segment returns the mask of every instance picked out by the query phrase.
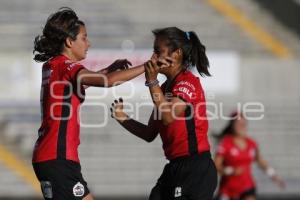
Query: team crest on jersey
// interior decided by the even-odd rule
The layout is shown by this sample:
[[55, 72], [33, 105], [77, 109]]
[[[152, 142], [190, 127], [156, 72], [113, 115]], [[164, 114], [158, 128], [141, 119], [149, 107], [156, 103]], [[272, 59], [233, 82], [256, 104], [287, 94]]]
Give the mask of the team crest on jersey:
[[47, 181], [41, 181], [41, 187], [43, 195], [45, 198], [51, 198], [49, 199], [53, 198], [53, 195], [51, 182]]
[[75, 197], [82, 197], [84, 195], [85, 189], [84, 191], [84, 187], [79, 181], [78, 183], [74, 185], [73, 189], [73, 193]]

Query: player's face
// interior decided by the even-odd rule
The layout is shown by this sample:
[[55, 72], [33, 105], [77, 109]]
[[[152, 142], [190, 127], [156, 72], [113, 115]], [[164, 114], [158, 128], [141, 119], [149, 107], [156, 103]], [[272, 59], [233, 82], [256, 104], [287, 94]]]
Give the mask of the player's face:
[[234, 125], [235, 133], [240, 136], [245, 136], [247, 131], [247, 122], [245, 118], [244, 117], [240, 117], [236, 119], [234, 123]]
[[78, 34], [76, 38], [72, 43], [71, 49], [73, 54], [77, 61], [83, 60], [86, 56], [89, 46], [90, 48], [90, 43], [87, 36], [87, 32], [85, 26], [80, 26], [80, 29]]
[[[173, 57], [174, 52], [171, 52], [170, 48], [167, 45], [167, 41], [160, 38], [156, 38], [154, 42], [154, 52], [153, 56], [159, 58], [163, 59], [167, 57], [172, 57], [173, 59], [174, 55]], [[160, 68], [159, 73], [166, 74], [168, 72], [169, 68]]]
[[169, 56], [170, 56], [170, 51], [167, 45], [166, 41], [160, 38], [156, 38], [154, 42], [154, 55], [155, 53], [158, 57], [159, 58], [163, 58]]

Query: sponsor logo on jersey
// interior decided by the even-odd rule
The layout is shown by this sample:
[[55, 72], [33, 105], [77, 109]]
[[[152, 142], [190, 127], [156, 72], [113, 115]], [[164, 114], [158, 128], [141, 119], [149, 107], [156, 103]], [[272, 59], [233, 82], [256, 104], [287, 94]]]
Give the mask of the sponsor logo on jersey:
[[180, 87], [179, 86], [178, 91], [184, 93], [190, 97], [191, 99], [192, 97], [192, 93], [188, 88], [184, 87]]
[[194, 92], [195, 90], [195, 86], [191, 83], [187, 81], [181, 81], [176, 84], [178, 85], [184, 85], [190, 87]]

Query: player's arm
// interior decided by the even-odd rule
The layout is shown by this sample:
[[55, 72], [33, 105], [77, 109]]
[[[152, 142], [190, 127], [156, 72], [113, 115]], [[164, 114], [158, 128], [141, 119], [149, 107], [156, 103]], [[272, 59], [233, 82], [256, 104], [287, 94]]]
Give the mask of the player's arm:
[[146, 126], [145, 124], [144, 124], [128, 117], [128, 115], [124, 112], [123, 107], [123, 100], [120, 98], [119, 100], [115, 100], [111, 107], [112, 117], [116, 119], [125, 129], [134, 135], [148, 142], [151, 142], [157, 137], [158, 133], [157, 127], [155, 126], [154, 113], [153, 111]]
[[268, 163], [266, 161], [262, 156], [259, 150], [257, 148], [256, 153], [256, 161], [258, 165], [263, 171], [267, 171], [267, 170], [269, 167]]
[[256, 161], [258, 165], [273, 181], [278, 184], [279, 187], [284, 188], [285, 188], [285, 184], [284, 182], [279, 176], [276, 172], [274, 168], [271, 167], [268, 163], [262, 156], [258, 148], [256, 150]]
[[216, 168], [219, 174], [223, 176], [228, 176], [233, 175], [235, 170], [234, 168], [229, 166], [225, 166], [223, 165], [224, 161], [224, 157], [222, 155], [218, 154], [215, 157], [214, 161], [216, 166]]
[[130, 65], [131, 67], [132, 65], [132, 63], [126, 59], [119, 59], [115, 61], [112, 64], [105, 68], [98, 71], [99, 72], [103, 74], [108, 74], [115, 71], [128, 69]]
[[[179, 116], [185, 111], [187, 104], [183, 99], [176, 97], [172, 97], [171, 101], [167, 101], [162, 91], [162, 90], [157, 81], [157, 75], [159, 71], [159, 67], [157, 65], [157, 60], [153, 59], [145, 63], [145, 73], [147, 84], [149, 88], [152, 99], [161, 116], [161, 120], [164, 125], [167, 125], [171, 123]], [[169, 67], [170, 65], [169, 61], [164, 60], [160, 60], [161, 63], [165, 63], [161, 66], [164, 67]]]
[[187, 106], [186, 102], [181, 99], [177, 97], [172, 97], [171, 101], [167, 101], [159, 85], [155, 86], [149, 88], [153, 102], [158, 110], [161, 116], [161, 120], [164, 125], [167, 125], [171, 123], [182, 114], [185, 110]]
[[219, 174], [223, 175], [224, 173], [224, 168], [223, 164], [224, 160], [224, 157], [220, 155], [216, 155], [214, 160], [216, 168]]
[[240, 167], [224, 166], [224, 157], [222, 155], [218, 155], [218, 153], [215, 157], [214, 161], [218, 172], [220, 175], [227, 176], [236, 176], [242, 174], [244, 172], [244, 168]]
[[144, 65], [138, 65], [140, 66], [133, 67], [129, 69], [117, 70], [113, 71], [107, 68], [98, 72], [93, 72], [89, 70], [85, 69], [82, 69], [78, 72], [77, 81], [78, 82], [82, 84], [87, 86], [106, 87], [110, 87], [115, 86], [121, 84], [126, 81], [130, 80], [138, 76], [144, 72]]

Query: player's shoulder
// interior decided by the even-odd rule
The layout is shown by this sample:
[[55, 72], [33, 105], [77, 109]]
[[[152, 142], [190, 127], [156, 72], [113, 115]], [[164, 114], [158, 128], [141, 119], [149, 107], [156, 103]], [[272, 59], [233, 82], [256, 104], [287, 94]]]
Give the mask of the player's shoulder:
[[60, 70], [66, 71], [64, 70], [72, 71], [73, 68], [78, 67], [83, 65], [78, 62], [70, 60], [69, 58], [63, 55], [59, 55], [55, 57], [50, 60], [51, 65], [58, 67], [59, 67], [59, 71]]
[[180, 85], [189, 87], [193, 89], [194, 90], [199, 87], [199, 78], [196, 76], [191, 72], [187, 70], [183, 71], [185, 72], [182, 72], [176, 80], [176, 81], [175, 85], [180, 86]]
[[230, 149], [232, 145], [232, 137], [228, 135], [226, 135], [221, 138], [217, 147], [217, 151], [219, 154], [223, 154], [229, 150], [227, 149]]
[[257, 142], [252, 138], [248, 136], [247, 137], [246, 139], [249, 144], [253, 146], [257, 146]]
[[227, 135], [226, 135], [222, 138], [221, 143], [226, 144], [231, 144], [233, 140], [233, 136], [229, 134]]
[[198, 81], [199, 79], [198, 77], [189, 70], [184, 70], [180, 75], [180, 79], [186, 79], [190, 81]]

